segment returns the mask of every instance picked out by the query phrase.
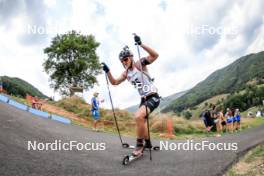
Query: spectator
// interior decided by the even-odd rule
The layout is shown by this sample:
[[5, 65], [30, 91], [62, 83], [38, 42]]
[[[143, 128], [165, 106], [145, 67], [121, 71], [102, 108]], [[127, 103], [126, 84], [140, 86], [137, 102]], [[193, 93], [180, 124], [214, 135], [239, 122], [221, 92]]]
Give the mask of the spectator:
[[37, 109], [37, 101], [35, 97], [32, 97], [31, 104], [32, 102], [32, 108]]
[[200, 115], [200, 116], [204, 123], [205, 127], [207, 127], [207, 124], [205, 116], [206, 111], [203, 111]]
[[222, 126], [221, 125], [221, 120], [219, 114], [217, 112], [213, 112], [213, 120], [214, 124], [216, 127], [217, 133], [216, 137], [220, 137], [221, 135]]
[[222, 132], [224, 127], [226, 133], [227, 128], [226, 130], [226, 126], [227, 122], [226, 124], [226, 119], [223, 113], [223, 111], [222, 109], [219, 113], [219, 118], [221, 122], [221, 130]]
[[254, 115], [250, 110], [247, 115], [248, 117], [253, 118], [254, 118]]
[[261, 111], [258, 110], [256, 113], [256, 117], [261, 117]]
[[213, 126], [213, 124], [210, 112], [207, 108], [202, 114], [202, 118], [204, 122], [206, 129], [208, 132], [211, 131], [211, 130]]
[[98, 97], [99, 93], [97, 92], [96, 92], [93, 94], [93, 98], [91, 100], [91, 107], [92, 105], [91, 111], [94, 122], [93, 120], [93, 128], [91, 128], [95, 131], [98, 131], [97, 126], [98, 122], [100, 119], [99, 106], [99, 102]]
[[3, 88], [1, 80], [0, 81], [0, 93], [4, 92], [3, 91]]
[[231, 111], [232, 112], [233, 124], [233, 130], [236, 130], [237, 128], [237, 121], [235, 113], [235, 109], [233, 107]]
[[225, 115], [227, 124], [227, 128], [230, 133], [233, 133], [233, 119], [232, 112], [228, 107]]
[[211, 106], [210, 113], [212, 123], [213, 127], [212, 125], [211, 131], [217, 131], [216, 121], [217, 122], [218, 122], [217, 119], [217, 114], [216, 107], [213, 103], [212, 105], [211, 103], [210, 108]]
[[42, 106], [42, 104], [39, 100], [38, 97], [34, 96], [36, 97], [32, 97], [32, 102], [31, 100], [32, 106], [32, 108], [36, 109], [41, 110]]
[[238, 108], [235, 110], [235, 115], [237, 123], [236, 130], [241, 130], [241, 127], [240, 129], [241, 126], [240, 127], [241, 118], [240, 112]]

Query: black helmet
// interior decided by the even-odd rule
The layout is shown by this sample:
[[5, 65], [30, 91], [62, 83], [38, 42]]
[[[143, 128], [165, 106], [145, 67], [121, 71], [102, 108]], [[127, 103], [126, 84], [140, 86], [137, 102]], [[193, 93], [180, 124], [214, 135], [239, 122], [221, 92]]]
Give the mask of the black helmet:
[[121, 62], [124, 58], [128, 57], [133, 56], [133, 53], [130, 51], [128, 46], [125, 46], [121, 52], [120, 51], [119, 58]]

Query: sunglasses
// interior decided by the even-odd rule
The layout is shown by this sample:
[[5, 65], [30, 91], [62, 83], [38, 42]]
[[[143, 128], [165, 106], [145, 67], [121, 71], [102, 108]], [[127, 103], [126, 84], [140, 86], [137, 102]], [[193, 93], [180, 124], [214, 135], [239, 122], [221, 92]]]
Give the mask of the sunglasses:
[[128, 61], [128, 57], [127, 57], [123, 59], [122, 58], [122, 62], [127, 62]]

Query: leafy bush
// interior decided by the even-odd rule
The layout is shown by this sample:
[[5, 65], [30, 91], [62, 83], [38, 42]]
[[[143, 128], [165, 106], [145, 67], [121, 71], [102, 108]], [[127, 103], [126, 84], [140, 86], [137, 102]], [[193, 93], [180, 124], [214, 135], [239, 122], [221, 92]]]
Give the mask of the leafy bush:
[[244, 111], [251, 107], [256, 106], [262, 105], [264, 103], [262, 102], [264, 99], [264, 87], [260, 86], [253, 86], [249, 85], [251, 86], [247, 86], [246, 91], [245, 89], [244, 93], [236, 93], [227, 97], [227, 98], [224, 102], [224, 108], [231, 107], [235, 108], [239, 108], [242, 111]]
[[192, 113], [189, 111], [184, 111], [183, 114], [184, 118], [188, 120], [190, 120], [192, 116]]

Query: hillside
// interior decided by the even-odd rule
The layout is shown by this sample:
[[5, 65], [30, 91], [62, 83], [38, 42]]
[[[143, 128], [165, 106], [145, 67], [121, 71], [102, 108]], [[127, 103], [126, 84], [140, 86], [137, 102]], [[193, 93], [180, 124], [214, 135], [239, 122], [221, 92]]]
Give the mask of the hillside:
[[217, 107], [222, 105], [223, 108], [223, 103], [225, 99], [226, 99], [229, 94], [222, 94], [220, 95], [214, 96], [208, 99], [207, 99], [199, 104], [193, 107], [188, 109], [188, 110], [192, 115], [192, 119], [196, 119], [200, 118], [200, 115], [202, 111], [203, 111], [211, 105], [209, 104], [215, 104]]
[[260, 111], [264, 111], [263, 101], [264, 99], [264, 84], [254, 85], [251, 80], [251, 82], [246, 87], [246, 88], [240, 91], [236, 91], [235, 93], [226, 94], [222, 94], [214, 96], [206, 100], [195, 106], [189, 108], [185, 110], [181, 113], [176, 113], [180, 116], [181, 115], [185, 117], [186, 118], [185, 114], [188, 112], [191, 114], [191, 119], [198, 119], [200, 116], [201, 112], [205, 110], [206, 109], [210, 108], [211, 104], [212, 104], [216, 105], [216, 109], [219, 110], [224, 110], [231, 107], [232, 108], [239, 108], [243, 115], [243, 116], [247, 116], [247, 114], [252, 108], [255, 109], [254, 112]]
[[214, 72], [210, 75], [203, 81], [199, 83], [193, 88], [184, 95], [177, 99], [172, 101], [167, 107], [163, 109], [163, 112], [167, 112], [171, 111], [176, 112], [180, 112], [187, 108], [192, 107], [200, 103], [205, 100], [210, 98], [216, 95], [223, 94], [232, 93], [244, 89], [247, 84], [253, 80], [258, 84], [260, 84], [263, 82], [264, 68], [264, 52], [259, 52], [261, 53], [251, 54], [240, 58], [231, 64], [225, 67]]
[[19, 78], [15, 78], [6, 76], [0, 76], [0, 80], [2, 83], [3, 89], [6, 90], [9, 95], [12, 95], [21, 97], [25, 97], [27, 93], [28, 94], [34, 96], [36, 96], [40, 98], [49, 98], [41, 92], [39, 90], [29, 83]]
[[[188, 91], [181, 91], [183, 92], [179, 92], [166, 97], [162, 97], [162, 99], [161, 99], [159, 107], [161, 110], [167, 106], [173, 101], [185, 94]], [[137, 108], [138, 110], [138, 105], [133, 105], [135, 106], [131, 106], [125, 109], [126, 110], [130, 112], [136, 112]]]

